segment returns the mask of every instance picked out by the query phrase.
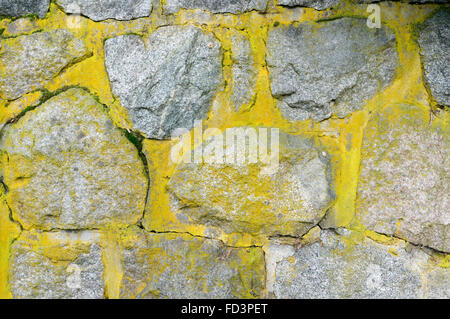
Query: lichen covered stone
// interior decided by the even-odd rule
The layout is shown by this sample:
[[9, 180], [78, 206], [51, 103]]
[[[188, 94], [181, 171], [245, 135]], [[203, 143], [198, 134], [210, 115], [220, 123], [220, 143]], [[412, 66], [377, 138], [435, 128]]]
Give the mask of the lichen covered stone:
[[121, 36], [107, 40], [105, 44], [105, 61], [113, 93], [119, 98], [122, 104], [127, 110], [135, 128], [145, 134], [147, 138], [164, 139], [169, 138], [176, 128], [192, 128], [196, 119], [204, 119], [222, 82], [222, 54], [221, 45], [213, 35], [205, 33], [198, 28], [191, 26], [170, 26], [160, 28], [151, 34], [146, 45], [140, 36], [132, 35]]
[[105, 109], [88, 93], [81, 89], [71, 89], [57, 95], [35, 109], [28, 112], [16, 122], [4, 127], [0, 145], [3, 163], [1, 175], [8, 188], [7, 199], [12, 211], [13, 218], [18, 221], [27, 229], [31, 227], [48, 230], [56, 228], [63, 229], [77, 229], [98, 228], [112, 223], [119, 224], [133, 224], [142, 216], [147, 189], [147, 180], [143, 164], [134, 145], [113, 124], [107, 115]]
[[36, 15], [42, 18], [45, 16], [48, 10], [50, 0], [0, 0], [0, 15], [16, 17], [19, 17], [27, 15]]
[[152, 10], [152, 0], [98, 0], [94, 1], [90, 0], [57, 0], [56, 3], [61, 6], [66, 13], [73, 14], [81, 14], [95, 21], [100, 21], [108, 19], [125, 20], [129, 20], [149, 16]]
[[103, 280], [104, 270], [101, 251], [98, 241], [98, 233], [90, 231], [76, 232], [66, 232], [62, 231], [46, 233], [32, 231], [23, 233], [14, 243], [11, 248], [11, 257], [9, 271], [9, 283], [13, 298], [52, 299], [79, 299], [104, 298], [105, 284]]
[[225, 1], [219, 0], [166, 0], [163, 4], [163, 12], [167, 14], [172, 14], [177, 12], [181, 9], [200, 9], [212, 12], [213, 13], [232, 13], [234, 14], [248, 12], [253, 10], [264, 11], [266, 10], [268, 1], [266, 0], [229, 0]]
[[[230, 162], [224, 157], [234, 146], [225, 142], [222, 163], [217, 162], [217, 153], [211, 156], [214, 161], [206, 161], [199, 163], [182, 163], [177, 167], [168, 184], [168, 189], [172, 197], [172, 208], [179, 219], [191, 223], [216, 227], [228, 233], [248, 233], [254, 235], [288, 235], [301, 236], [321, 220], [329, 206], [333, 203], [334, 193], [331, 177], [332, 172], [330, 155], [310, 139], [282, 133], [279, 142], [279, 161], [270, 165], [259, 160], [253, 163], [248, 160], [241, 164], [237, 162]], [[218, 145], [214, 140], [205, 142], [204, 149], [206, 153], [212, 144]], [[234, 128], [239, 129], [246, 133], [246, 128]], [[269, 153], [272, 146], [268, 145]]]
[[0, 42], [0, 72], [2, 75], [0, 78], [0, 98], [11, 100], [17, 99], [26, 93], [42, 88], [50, 80], [62, 72], [65, 68], [89, 55], [89, 52], [82, 40], [76, 38], [70, 31], [59, 29], [58, 30], [38, 32], [13, 38], [2, 39]]
[[329, 118], [333, 114], [339, 117], [344, 117], [354, 111], [361, 109], [367, 101], [374, 97], [376, 93], [385, 88], [392, 82], [397, 64], [396, 42], [394, 33], [384, 26], [379, 29], [371, 29], [367, 27], [365, 19], [347, 18], [342, 18], [336, 20], [320, 22], [316, 24], [308, 23], [303, 23], [298, 26], [281, 26], [273, 28], [269, 32], [267, 44], [267, 61], [270, 74], [271, 90], [274, 97], [278, 99], [278, 107], [286, 118], [292, 121], [299, 121], [311, 119], [319, 121]]
[[220, 241], [183, 234], [161, 234], [149, 233], [137, 228], [131, 228], [122, 234], [122, 256], [124, 273], [120, 292], [121, 298], [250, 298], [261, 297], [264, 289], [264, 255], [261, 248], [232, 248], [223, 245]]
[[429, 126], [429, 112], [415, 105], [391, 105], [381, 112], [373, 115], [365, 130], [362, 150], [361, 169], [358, 186], [357, 215], [365, 226], [374, 231], [403, 238], [413, 243], [430, 247], [442, 251], [450, 252], [450, 211], [448, 191], [449, 171], [449, 156], [450, 147], [448, 129], [444, 120]]
[[423, 23], [419, 28], [419, 36], [418, 40], [420, 47], [425, 81], [429, 88], [433, 97], [439, 105], [446, 106], [450, 106], [450, 54], [450, 9], [442, 9], [437, 13]]
[[345, 230], [338, 230], [339, 234], [332, 230], [323, 230], [319, 241], [296, 249], [291, 246], [275, 247], [282, 252], [275, 266], [275, 277], [273, 285], [273, 293], [276, 298], [368, 298], [372, 299], [423, 298], [448, 298], [450, 294], [450, 288], [435, 278], [449, 277], [449, 270], [441, 267], [424, 251], [400, 241], [390, 244], [380, 244], [370, 239], [358, 237], [352, 232]]

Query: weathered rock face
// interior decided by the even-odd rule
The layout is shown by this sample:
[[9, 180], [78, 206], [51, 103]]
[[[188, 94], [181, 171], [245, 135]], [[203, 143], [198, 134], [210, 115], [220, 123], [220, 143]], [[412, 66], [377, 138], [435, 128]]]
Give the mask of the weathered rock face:
[[254, 10], [262, 11], [266, 11], [268, 0], [229, 0], [225, 1], [219, 0], [166, 0], [163, 5], [163, 9], [164, 13], [171, 14], [176, 12], [182, 9], [200, 9], [208, 11], [215, 13], [242, 13]]
[[337, 20], [322, 22], [315, 25], [305, 23], [297, 27], [277, 27], [270, 30], [267, 46], [267, 61], [270, 73], [272, 94], [279, 100], [278, 106], [286, 118], [293, 121], [312, 119], [318, 121], [328, 118], [333, 114], [339, 117], [343, 117], [356, 110], [361, 109], [366, 101], [373, 97], [380, 90], [388, 86], [394, 77], [397, 60], [395, 37], [393, 33], [385, 27], [378, 29], [367, 28], [365, 19], [342, 18]]
[[420, 29], [418, 41], [421, 49], [422, 60], [424, 72], [424, 77], [433, 97], [439, 105], [450, 106], [450, 85], [449, 81], [450, 75], [450, 57], [448, 53], [450, 50], [450, 10], [442, 10], [424, 22]]
[[233, 45], [232, 50], [232, 58], [233, 64], [232, 68], [233, 78], [233, 92], [232, 99], [236, 110], [239, 110], [242, 106], [251, 102], [254, 95], [254, 89], [256, 80], [257, 72], [255, 65], [249, 40], [244, 36], [236, 32], [234, 32], [232, 36], [232, 41]]
[[[450, 291], [448, 286], [450, 271], [433, 264], [429, 256], [424, 252], [401, 241], [391, 245], [385, 245], [379, 244], [369, 239], [360, 240], [352, 240], [352, 235], [349, 231], [339, 230], [342, 235], [338, 235], [333, 231], [326, 230], [321, 232], [320, 241], [297, 249], [290, 246], [283, 246], [274, 248], [282, 252], [279, 259], [275, 266], [275, 278], [273, 286], [273, 293], [278, 298], [416, 298], [435, 297], [446, 298], [450, 297]], [[443, 282], [438, 279], [447, 277]]]
[[19, 121], [4, 128], [0, 146], [3, 155], [3, 179], [9, 190], [7, 197], [14, 217], [27, 229], [34, 227], [48, 230], [53, 228], [70, 229], [97, 228], [110, 223], [129, 224], [134, 223], [142, 216], [147, 188], [147, 182], [143, 164], [136, 149], [113, 124], [106, 114], [103, 106], [98, 103], [86, 92], [80, 89], [71, 89], [52, 98], [32, 111], [27, 112]]
[[177, 128], [183, 128], [192, 129], [195, 119], [204, 119], [212, 103], [213, 98], [222, 82], [221, 45], [212, 34], [206, 34], [196, 27], [188, 26], [172, 26], [158, 28], [150, 37], [146, 46], [140, 36], [126, 35], [107, 40], [105, 46], [105, 59], [113, 93], [120, 98], [122, 105], [127, 108], [131, 119], [136, 129], [144, 133], [147, 137], [159, 139], [170, 138], [171, 132]]
[[2, 39], [1, 44], [0, 67], [2, 76], [0, 78], [0, 98], [12, 100], [18, 98], [24, 94], [34, 90], [42, 88], [46, 83], [57, 75], [66, 67], [86, 57], [89, 53], [83, 42], [79, 39], [75, 38], [71, 32], [66, 30], [56, 30], [52, 31], [39, 32], [29, 35], [25, 35], [9, 39]]
[[338, 4], [341, 0], [279, 0], [278, 3], [280, 5], [290, 7], [300, 6], [303, 7], [311, 7], [316, 9], [317, 10], [324, 10], [332, 7]]
[[89, 231], [73, 233], [63, 232], [40, 233], [34, 231], [25, 232], [16, 240], [11, 248], [11, 259], [9, 271], [9, 281], [13, 298], [33, 298], [38, 299], [75, 298], [79, 299], [104, 297], [104, 285], [103, 278], [104, 268], [100, 248], [97, 242], [98, 234]]
[[[178, 217], [182, 220], [218, 227], [227, 232], [273, 235], [302, 235], [319, 222], [334, 199], [333, 188], [330, 181], [331, 175], [331, 167], [329, 155], [309, 139], [283, 133], [280, 137], [280, 157], [276, 167], [267, 167], [260, 162], [241, 164], [224, 161], [220, 164], [215, 160], [210, 163], [184, 163], [179, 165], [171, 178], [168, 187], [173, 199], [172, 203]], [[225, 143], [224, 154], [235, 149], [229, 143]], [[211, 144], [205, 143], [205, 151], [213, 144], [217, 145], [214, 139]], [[215, 153], [211, 158], [217, 157]]]
[[252, 298], [261, 297], [264, 287], [264, 255], [261, 248], [228, 248], [219, 241], [182, 234], [149, 234], [137, 228], [132, 228], [124, 235], [122, 256], [124, 273], [120, 297], [153, 298]]
[[387, 108], [380, 114], [376, 114], [370, 121], [366, 129], [363, 142], [361, 170], [358, 191], [357, 211], [362, 223], [372, 230], [385, 234], [398, 236], [412, 242], [448, 252], [450, 251], [450, 223], [448, 195], [449, 167], [448, 156], [450, 149], [448, 130], [445, 125], [436, 125], [432, 128], [428, 127], [429, 112], [418, 107], [409, 105], [396, 105]]
[[138, 1], [132, 0], [98, 0], [94, 1], [88, 0], [56, 0], [57, 4], [62, 7], [66, 13], [75, 14], [81, 14], [95, 21], [99, 21], [108, 19], [125, 20], [129, 20], [149, 16], [152, 10], [152, 0], [142, 0]]
[[38, 15], [41, 19], [45, 16], [48, 10], [50, 0], [0, 0], [0, 15], [10, 16], [17, 17], [24, 16], [29, 14], [33, 14]]

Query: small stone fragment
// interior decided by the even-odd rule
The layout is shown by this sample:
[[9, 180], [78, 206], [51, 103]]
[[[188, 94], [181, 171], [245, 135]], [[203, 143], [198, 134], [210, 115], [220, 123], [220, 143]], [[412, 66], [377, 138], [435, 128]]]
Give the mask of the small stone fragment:
[[32, 14], [39, 16], [40, 18], [44, 18], [48, 10], [50, 0], [0, 0], [0, 15], [16, 17], [19, 17], [27, 15]]
[[303, 7], [309, 7], [313, 8], [317, 10], [324, 10], [332, 7], [338, 4], [341, 0], [278, 0], [278, 5], [290, 7], [300, 6]]
[[254, 10], [265, 12], [267, 6], [268, 0], [229, 0], [225, 1], [221, 0], [165, 0], [165, 3], [163, 3], [163, 12], [166, 14], [171, 14], [175, 13], [181, 9], [200, 9], [212, 12], [213, 13], [231, 13], [235, 14], [248, 12]]

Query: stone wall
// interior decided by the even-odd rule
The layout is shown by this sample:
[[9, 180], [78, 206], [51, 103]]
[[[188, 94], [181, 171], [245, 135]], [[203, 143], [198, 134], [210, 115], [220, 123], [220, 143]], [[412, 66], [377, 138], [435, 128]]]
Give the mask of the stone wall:
[[[316, 0], [36, 0], [30, 1], [0, 0], [0, 298], [450, 298], [450, 209], [449, 200], [450, 11], [445, 0], [392, 1]], [[246, 131], [250, 129], [279, 129], [270, 139], [278, 138], [276, 170], [258, 161], [247, 163], [207, 161], [206, 151], [230, 129]], [[177, 162], [170, 156], [181, 140], [193, 145], [183, 156], [199, 156], [206, 161]], [[379, 28], [366, 23], [374, 17], [367, 6], [376, 2], [381, 21]]]

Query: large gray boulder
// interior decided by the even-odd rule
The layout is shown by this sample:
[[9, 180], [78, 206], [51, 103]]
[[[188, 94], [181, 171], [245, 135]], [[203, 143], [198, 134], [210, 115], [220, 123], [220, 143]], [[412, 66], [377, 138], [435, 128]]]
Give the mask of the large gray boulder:
[[127, 109], [135, 129], [139, 130], [149, 138], [162, 139], [169, 138], [176, 128], [192, 128], [196, 119], [203, 119], [208, 112], [215, 96], [222, 82], [222, 54], [221, 45], [213, 35], [205, 33], [198, 28], [191, 26], [169, 26], [160, 28], [151, 34], [146, 45], [140, 36], [132, 35], [126, 35], [107, 40], [105, 44], [105, 62], [113, 93], [119, 98], [123, 106]]
[[11, 100], [16, 99], [27, 93], [37, 89], [43, 88], [46, 83], [60, 73], [64, 68], [81, 60], [90, 54], [82, 40], [75, 38], [73, 34], [69, 31], [60, 29], [58, 30], [39, 32], [8, 39], [2, 39], [0, 43], [2, 49], [2, 53], [0, 57], [0, 69], [2, 69], [2, 75], [0, 78], [0, 98]]
[[264, 254], [261, 248], [233, 248], [225, 246], [222, 242], [215, 240], [183, 234], [160, 234], [148, 233], [136, 227], [129, 229], [123, 234], [121, 244], [124, 275], [122, 280], [120, 296], [124, 298], [222, 298], [252, 298], [261, 297], [263, 292], [265, 276], [264, 263]]
[[402, 241], [396, 241], [389, 244], [380, 244], [362, 235], [342, 229], [337, 229], [338, 234], [333, 230], [325, 230], [321, 232], [319, 241], [297, 248], [284, 245], [273, 245], [266, 254], [269, 264], [274, 257], [272, 265], [274, 278], [270, 279], [273, 283], [270, 288], [276, 298], [313, 298], [366, 298], [370, 299], [427, 298], [442, 298], [446, 299], [450, 297], [449, 279], [450, 272], [447, 268], [443, 268], [425, 252]]
[[296, 121], [312, 119], [316, 121], [320, 121], [328, 118], [333, 114], [339, 117], [344, 117], [350, 113], [363, 107], [366, 101], [373, 97], [392, 82], [397, 64], [397, 56], [395, 36], [393, 32], [384, 27], [377, 29], [371, 29], [366, 26], [366, 19], [342, 18], [337, 20], [320, 22], [316, 24], [304, 23], [297, 26], [279, 26], [270, 30], [267, 45], [267, 61], [270, 73], [272, 95], [278, 99], [278, 106], [285, 117], [292, 121]]
[[143, 213], [148, 184], [144, 166], [134, 145], [115, 127], [102, 106], [88, 93], [81, 89], [71, 89], [52, 98], [32, 111], [28, 112], [16, 122], [4, 127], [0, 144], [0, 150], [3, 160], [0, 175], [8, 189], [7, 199], [12, 211], [12, 215], [25, 229], [36, 228], [48, 230], [56, 228], [63, 229], [87, 229], [98, 228], [115, 223], [119, 225], [136, 223]]
[[103, 298], [105, 289], [104, 276], [104, 268], [101, 250], [98, 242], [99, 234], [93, 231], [71, 232], [62, 231], [43, 233], [32, 231], [22, 233], [20, 237], [15, 241], [11, 248], [11, 257], [9, 267], [9, 285], [13, 298], [54, 299], [82, 299]]
[[33, 14], [43, 18], [46, 14], [48, 10], [50, 0], [0, 0], [0, 15], [8, 16], [17, 17]]
[[71, 14], [81, 14], [95, 21], [99, 21], [108, 19], [125, 20], [129, 20], [149, 16], [152, 10], [152, 0], [94, 0], [96, 1], [88, 0], [56, 0], [57, 4], [62, 7], [65, 12]]
[[357, 209], [357, 216], [366, 227], [377, 232], [406, 239], [413, 243], [430, 247], [441, 251], [450, 252], [450, 210], [448, 186], [450, 176], [449, 157], [450, 147], [448, 129], [444, 119], [437, 121], [430, 127], [429, 122], [429, 110], [411, 105], [393, 105], [374, 115], [365, 129], [361, 155], [361, 169], [358, 186]]
[[443, 9], [424, 22], [419, 28], [419, 36], [418, 40], [420, 47], [424, 73], [424, 78], [426, 83], [430, 90], [433, 97], [439, 105], [446, 106], [450, 106], [450, 44], [450, 9]]
[[181, 9], [200, 9], [212, 12], [213, 13], [234, 13], [232, 14], [242, 13], [254, 10], [265, 11], [267, 7], [268, 0], [225, 0], [227, 1], [219, 0], [166, 0], [163, 4], [163, 12], [167, 14], [171, 14], [175, 13]]
[[[254, 235], [282, 235], [301, 236], [320, 221], [335, 198], [331, 180], [332, 168], [329, 154], [320, 146], [316, 145], [312, 139], [288, 134], [281, 132], [279, 140], [279, 151], [268, 144], [269, 157], [276, 158], [276, 161], [266, 162], [260, 157], [254, 163], [248, 158], [241, 163], [217, 156], [217, 148], [211, 145], [224, 145], [223, 150], [224, 158], [229, 152], [235, 156], [234, 147], [227, 140], [227, 135], [231, 136], [235, 133], [240, 141], [245, 141], [246, 132], [255, 132], [253, 128], [237, 128], [226, 130], [225, 135], [219, 135], [205, 142], [203, 146], [204, 162], [182, 163], [178, 165], [169, 182], [168, 189], [172, 197], [172, 208], [175, 214], [181, 221], [215, 227], [227, 233], [248, 233]], [[255, 131], [260, 137], [262, 131]], [[211, 157], [204, 155], [211, 152]], [[252, 152], [247, 148], [246, 153]]]

